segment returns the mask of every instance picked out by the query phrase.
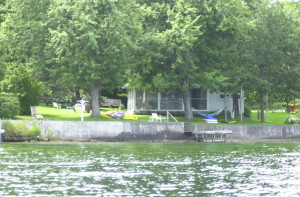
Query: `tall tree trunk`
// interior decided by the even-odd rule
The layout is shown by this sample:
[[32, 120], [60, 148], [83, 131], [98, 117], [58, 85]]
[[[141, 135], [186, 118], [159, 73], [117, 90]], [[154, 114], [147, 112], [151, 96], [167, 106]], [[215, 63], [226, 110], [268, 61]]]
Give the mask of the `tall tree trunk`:
[[260, 94], [260, 105], [261, 115], [260, 120], [261, 118], [261, 123], [265, 122], [264, 111], [264, 94], [261, 90], [259, 94]]
[[193, 119], [193, 116], [191, 104], [191, 94], [190, 90], [184, 90], [183, 92], [182, 90], [182, 95], [184, 106], [185, 118], [190, 120]]
[[91, 102], [92, 108], [92, 112], [91, 117], [100, 117], [100, 112], [99, 101], [99, 97], [100, 87], [96, 85], [92, 85], [91, 90], [91, 96], [92, 102], [91, 100], [92, 104]]

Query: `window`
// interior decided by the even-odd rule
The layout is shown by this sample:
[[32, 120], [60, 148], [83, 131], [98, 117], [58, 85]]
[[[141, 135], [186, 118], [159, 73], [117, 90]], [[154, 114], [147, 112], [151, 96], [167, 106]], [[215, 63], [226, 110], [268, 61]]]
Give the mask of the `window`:
[[225, 98], [229, 100], [229, 99], [233, 99], [232, 98], [231, 94], [227, 93], [226, 92], [226, 97], [224, 92], [220, 92], [219, 95], [220, 100], [221, 99], [225, 99]]
[[136, 91], [136, 105], [137, 109], [144, 110], [157, 110], [158, 108], [158, 94], [156, 93], [151, 93], [146, 91], [144, 96], [144, 91]]
[[198, 88], [193, 88], [195, 89], [191, 89], [191, 102], [192, 108], [196, 109], [197, 110], [207, 110], [207, 90], [203, 90]]
[[[141, 91], [136, 91], [136, 108], [139, 110], [144, 110], [142, 111], [151, 110], [167, 110], [180, 111], [184, 110], [183, 101], [181, 94], [179, 92], [169, 93], [162, 93], [161, 92], [160, 97], [158, 93], [154, 93]], [[203, 90], [198, 88], [193, 88], [195, 89], [191, 89], [191, 104], [193, 109], [198, 110], [207, 110], [208, 104], [207, 94], [207, 90]]]
[[176, 93], [161, 93], [161, 97], [160, 108], [162, 110], [183, 110], [183, 104], [181, 96], [178, 92], [174, 92]]

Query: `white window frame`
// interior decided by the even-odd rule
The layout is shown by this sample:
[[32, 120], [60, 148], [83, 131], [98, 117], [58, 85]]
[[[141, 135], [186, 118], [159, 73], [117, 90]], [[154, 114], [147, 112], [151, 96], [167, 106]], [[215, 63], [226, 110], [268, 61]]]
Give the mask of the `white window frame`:
[[218, 95], [219, 95], [219, 99], [222, 100], [226, 99], [227, 100], [232, 100], [232, 95], [228, 93], [226, 93], [226, 97], [225, 97], [224, 93], [225, 94], [224, 92], [219, 92]]

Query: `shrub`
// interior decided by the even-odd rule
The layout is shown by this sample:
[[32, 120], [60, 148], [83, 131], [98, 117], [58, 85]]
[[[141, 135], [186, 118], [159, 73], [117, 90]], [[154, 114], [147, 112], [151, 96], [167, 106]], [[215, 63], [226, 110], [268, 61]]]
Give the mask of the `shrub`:
[[295, 113], [299, 115], [300, 113], [300, 109], [296, 109], [295, 112]]
[[28, 126], [26, 122], [19, 122], [13, 123], [10, 121], [4, 121], [3, 124], [3, 128], [5, 131], [4, 136], [7, 137], [13, 138], [24, 137], [35, 137], [40, 135], [41, 134], [41, 130], [40, 126], [36, 124], [32, 126], [33, 127]]
[[287, 124], [292, 124], [290, 121], [290, 117], [289, 117], [285, 119], [284, 123]]
[[4, 121], [3, 126], [3, 127], [5, 131], [5, 136], [8, 136], [14, 138], [19, 137], [23, 137], [29, 130], [30, 132], [30, 127], [24, 122], [11, 123], [10, 121]]
[[54, 133], [51, 129], [47, 129], [47, 130], [44, 137], [45, 140], [51, 141], [56, 139], [56, 137]]
[[27, 134], [26, 133], [30, 131], [30, 127], [24, 122], [18, 122], [14, 124], [14, 132], [16, 136], [14, 137], [23, 137]]
[[248, 118], [251, 118], [251, 107], [249, 105], [245, 104], [244, 109], [244, 116]]
[[285, 120], [285, 124], [300, 124], [300, 119], [299, 115], [294, 115], [296, 116], [289, 117]]
[[17, 98], [11, 95], [7, 94], [1, 94], [0, 97], [0, 117], [5, 118], [13, 118], [17, 115], [19, 114], [20, 108], [20, 104]]
[[119, 110], [122, 111], [125, 109], [125, 106], [122, 104], [119, 105]]
[[12, 92], [17, 95], [18, 99], [20, 103], [20, 113], [23, 114], [30, 114], [30, 106], [36, 105], [39, 103], [39, 99], [45, 92], [45, 86], [43, 82], [38, 81], [32, 69], [28, 66], [24, 64], [18, 64], [10, 63], [12, 64], [8, 64], [8, 66], [6, 70], [6, 74], [3, 81], [2, 82], [2, 86], [3, 90], [8, 92]]
[[4, 136], [14, 136], [14, 132], [13, 134], [14, 130], [14, 127], [12, 123], [13, 122], [7, 121], [3, 121], [2, 127], [5, 131]]
[[30, 132], [29, 130], [26, 134], [25, 132], [25, 137], [36, 137], [41, 135], [41, 128], [38, 124], [35, 124], [31, 127]]

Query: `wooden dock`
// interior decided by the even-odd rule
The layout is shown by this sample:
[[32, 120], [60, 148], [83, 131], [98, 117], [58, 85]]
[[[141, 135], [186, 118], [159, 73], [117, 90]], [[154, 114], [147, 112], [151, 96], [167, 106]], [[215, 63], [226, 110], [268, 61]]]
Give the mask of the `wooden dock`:
[[209, 131], [201, 131], [195, 132], [197, 142], [198, 141], [202, 141], [207, 142], [211, 141], [212, 142], [218, 142], [218, 141], [222, 142], [226, 142], [227, 136], [228, 135], [230, 135], [230, 140], [232, 143], [232, 139], [231, 137], [232, 131], [230, 130], [213, 130]]

